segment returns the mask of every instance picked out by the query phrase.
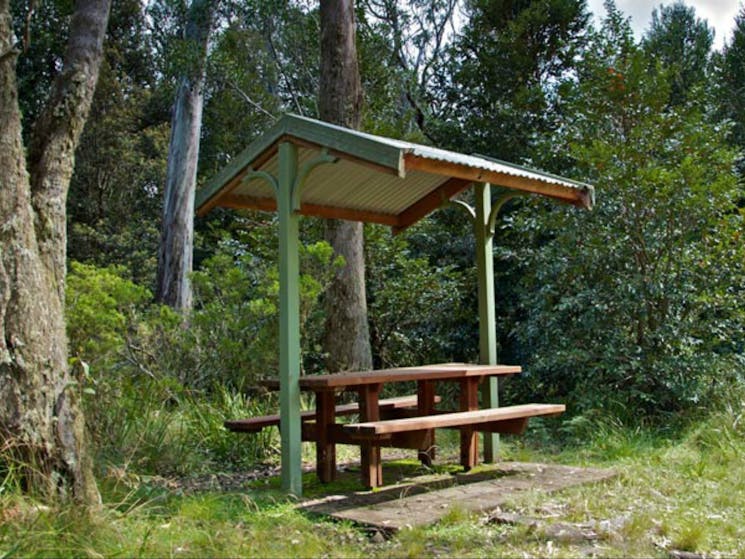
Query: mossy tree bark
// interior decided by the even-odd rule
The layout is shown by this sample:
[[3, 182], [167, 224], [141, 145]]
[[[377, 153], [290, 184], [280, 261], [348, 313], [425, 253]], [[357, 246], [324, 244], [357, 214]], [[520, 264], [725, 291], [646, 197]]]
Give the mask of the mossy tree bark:
[[33, 128], [27, 157], [24, 149], [15, 66], [18, 51], [12, 28], [9, 0], [0, 0], [0, 444], [3, 450], [2, 459], [17, 461], [23, 483], [28, 490], [49, 500], [65, 497], [86, 505], [96, 505], [100, 500], [87, 450], [84, 419], [79, 400], [79, 385], [70, 371], [64, 318], [66, 261], [66, 198], [74, 164], [75, 151], [88, 114], [98, 76], [111, 0], [77, 0], [70, 26], [70, 33], [61, 71], [54, 83], [45, 107]]
[[[366, 298], [362, 223], [336, 220], [328, 220], [326, 224], [325, 237], [336, 253], [344, 257], [346, 264], [335, 277], [325, 297], [326, 319], [324, 341], [328, 352], [327, 367], [330, 371], [353, 370], [364, 370], [372, 368], [372, 362]], [[353, 0], [322, 0], [320, 4], [321, 26], [321, 69], [319, 99], [319, 111], [322, 120], [354, 129], [360, 128], [363, 96], [358, 64], [355, 40], [355, 17]]]
[[194, 202], [201, 131], [207, 49], [212, 19], [213, 0], [192, 0], [185, 26], [185, 34], [189, 56], [177, 92], [172, 117], [160, 242], [158, 259], [156, 299], [180, 311], [189, 312], [192, 307], [192, 290], [189, 276], [193, 269]]

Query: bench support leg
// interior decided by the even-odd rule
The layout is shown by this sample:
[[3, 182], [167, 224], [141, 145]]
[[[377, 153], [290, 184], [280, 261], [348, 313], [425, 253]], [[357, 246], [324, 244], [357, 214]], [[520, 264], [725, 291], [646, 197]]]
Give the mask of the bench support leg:
[[[421, 416], [432, 415], [435, 409], [435, 389], [434, 382], [425, 380], [420, 380], [417, 385], [418, 409], [418, 414]], [[419, 449], [419, 458], [423, 465], [430, 467], [435, 459], [435, 430], [431, 429]]]
[[[370, 442], [363, 442], [361, 445], [361, 471], [363, 485], [367, 488], [374, 488], [383, 485], [381, 454], [381, 447]], [[363, 386], [359, 390], [359, 395], [360, 417], [362, 422], [380, 420], [379, 407], [379, 393], [382, 387], [381, 383]]]
[[[460, 446], [461, 464], [467, 472], [474, 467], [478, 461], [478, 432], [471, 426], [463, 426], [460, 431]], [[473, 411], [478, 409], [478, 378], [468, 378], [461, 381], [460, 402], [460, 411]]]
[[318, 391], [316, 394], [316, 426], [317, 434], [316, 449], [317, 473], [319, 480], [323, 483], [327, 483], [335, 480], [336, 467], [335, 444], [331, 437], [331, 431], [335, 422], [335, 400], [333, 391]]

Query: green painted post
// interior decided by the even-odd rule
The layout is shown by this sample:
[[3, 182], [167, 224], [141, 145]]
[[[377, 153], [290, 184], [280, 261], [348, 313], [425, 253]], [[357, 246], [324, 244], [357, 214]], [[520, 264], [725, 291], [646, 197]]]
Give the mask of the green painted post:
[[279, 144], [279, 169], [277, 201], [279, 224], [279, 290], [280, 310], [279, 357], [280, 389], [281, 474], [282, 489], [299, 497], [302, 493], [300, 397], [299, 384], [300, 361], [299, 276], [299, 217], [293, 209], [293, 191], [298, 169], [297, 148], [293, 143], [283, 142]]
[[[495, 311], [495, 291], [493, 267], [493, 239], [488, 229], [488, 225], [491, 208], [491, 189], [489, 183], [476, 183], [474, 188], [475, 198], [475, 208], [474, 231], [476, 243], [476, 260], [478, 280], [480, 363], [485, 364], [497, 364], [496, 320]], [[488, 382], [482, 385], [482, 398], [484, 407], [493, 407], [498, 406], [498, 381], [496, 377], [491, 377]], [[499, 442], [499, 435], [495, 434], [484, 434], [484, 462], [495, 462]]]

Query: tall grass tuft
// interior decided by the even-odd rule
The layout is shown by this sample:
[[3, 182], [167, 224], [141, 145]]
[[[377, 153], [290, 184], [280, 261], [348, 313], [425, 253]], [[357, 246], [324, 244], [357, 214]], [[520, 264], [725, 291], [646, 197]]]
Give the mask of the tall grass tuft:
[[267, 402], [271, 403], [274, 398], [266, 398], [263, 402], [220, 386], [207, 398], [196, 395], [190, 396], [186, 405], [182, 407], [184, 411], [185, 435], [194, 440], [195, 449], [200, 458], [213, 465], [231, 469], [247, 467], [266, 458], [278, 444], [277, 430], [267, 429], [255, 434], [237, 434], [226, 430], [223, 424], [225, 420], [251, 417], [266, 414], [274, 407], [267, 406]]
[[704, 451], [711, 457], [715, 457], [721, 461], [741, 460], [745, 455], [745, 396], [743, 399], [725, 403], [723, 408], [713, 413], [707, 418], [693, 427], [688, 439], [690, 443]]
[[623, 459], [632, 459], [636, 456], [661, 444], [666, 440], [663, 433], [656, 429], [646, 427], [642, 422], [636, 421], [631, 424], [625, 423], [621, 418], [596, 411], [572, 418], [564, 422], [561, 429], [566, 438], [566, 443], [569, 447], [593, 460], [612, 461]]
[[260, 415], [275, 407], [272, 397], [256, 399], [220, 386], [211, 392], [186, 390], [173, 379], [164, 378], [120, 385], [117, 390], [118, 398], [107, 397], [107, 406], [96, 410], [97, 420], [94, 425], [95, 439], [98, 450], [98, 464], [138, 474], [161, 475], [183, 475], [217, 470], [226, 471], [243, 469], [270, 456], [275, 448], [277, 434], [269, 429], [254, 435], [242, 435], [229, 432], [222, 426], [225, 420]]

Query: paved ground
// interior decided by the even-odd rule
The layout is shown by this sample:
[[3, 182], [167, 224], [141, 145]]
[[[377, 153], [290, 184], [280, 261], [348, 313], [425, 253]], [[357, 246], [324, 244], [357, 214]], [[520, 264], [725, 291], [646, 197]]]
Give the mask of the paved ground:
[[372, 492], [357, 492], [345, 495], [333, 495], [298, 505], [309, 512], [330, 516], [337, 519], [350, 520], [358, 524], [386, 532], [393, 532], [402, 528], [435, 523], [454, 508], [469, 512], [486, 513], [494, 510], [518, 493], [529, 490], [550, 492], [580, 484], [598, 482], [616, 476], [615, 471], [546, 464], [503, 462], [476, 473], [424, 477], [404, 484], [388, 487]]

